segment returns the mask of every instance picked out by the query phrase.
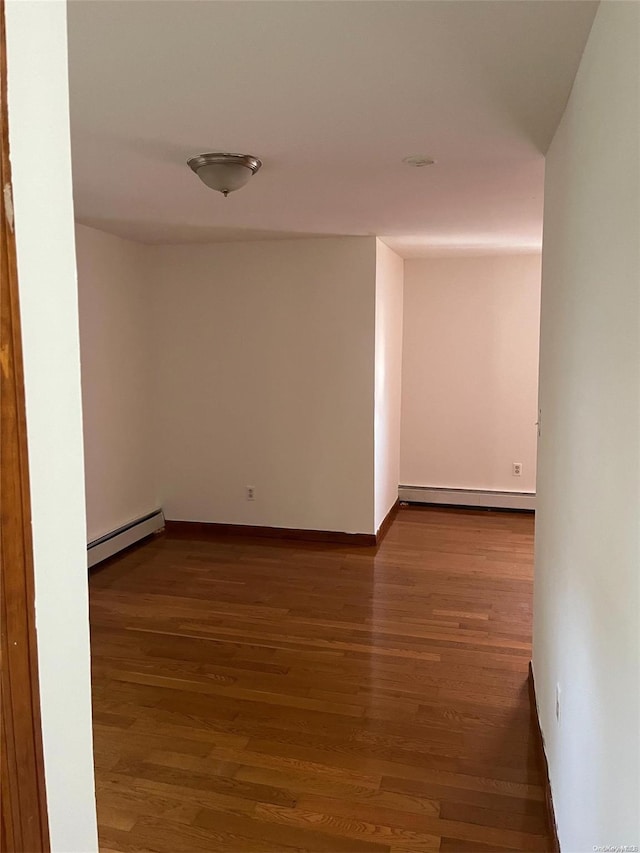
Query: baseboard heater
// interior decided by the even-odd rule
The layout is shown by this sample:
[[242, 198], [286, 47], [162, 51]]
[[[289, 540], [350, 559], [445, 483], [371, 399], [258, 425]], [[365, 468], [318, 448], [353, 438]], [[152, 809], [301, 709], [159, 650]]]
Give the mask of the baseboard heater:
[[156, 532], [165, 528], [165, 522], [162, 510], [156, 510], [88, 543], [87, 547], [89, 568]]
[[399, 501], [404, 502], [502, 509], [526, 510], [535, 511], [535, 493], [464, 489], [455, 489], [420, 486], [399, 485]]

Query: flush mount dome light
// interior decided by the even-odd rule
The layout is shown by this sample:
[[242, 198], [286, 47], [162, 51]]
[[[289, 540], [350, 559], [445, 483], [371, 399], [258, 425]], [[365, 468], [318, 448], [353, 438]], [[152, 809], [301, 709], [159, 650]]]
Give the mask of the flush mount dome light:
[[229, 193], [239, 189], [247, 183], [252, 175], [258, 171], [262, 164], [261, 160], [251, 155], [224, 153], [205, 153], [193, 157], [186, 161], [188, 165], [209, 188], [219, 191], [226, 197]]
[[403, 158], [403, 162], [408, 165], [414, 167], [418, 168], [435, 164], [435, 160], [427, 156], [423, 155], [414, 155]]

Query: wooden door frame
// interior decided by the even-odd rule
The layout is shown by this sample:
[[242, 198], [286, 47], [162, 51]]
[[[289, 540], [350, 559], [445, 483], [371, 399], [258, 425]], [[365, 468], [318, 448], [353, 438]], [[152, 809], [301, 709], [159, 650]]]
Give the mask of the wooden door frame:
[[47, 813], [41, 726], [35, 619], [34, 578], [26, 421], [16, 251], [13, 227], [12, 188], [9, 148], [4, 0], [0, 0], [0, 128], [1, 146], [0, 169], [0, 403], [0, 560], [1, 678], [0, 851], [37, 853], [50, 850]]

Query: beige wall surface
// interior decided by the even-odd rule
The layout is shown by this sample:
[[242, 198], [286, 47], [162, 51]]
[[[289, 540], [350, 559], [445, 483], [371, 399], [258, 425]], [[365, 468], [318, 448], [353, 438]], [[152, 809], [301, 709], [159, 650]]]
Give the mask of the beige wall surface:
[[151, 298], [146, 266], [148, 247], [79, 225], [76, 229], [76, 250], [78, 270], [87, 515], [87, 539], [91, 541], [158, 508], [157, 472], [153, 436], [155, 427], [152, 418], [155, 383]]
[[[330, 238], [198, 246], [154, 247], [150, 250], [159, 391], [156, 415], [161, 500], [167, 518], [174, 519], [374, 533], [374, 390], [375, 238]], [[246, 486], [255, 488], [255, 501], [246, 500]]]
[[[39, 681], [46, 792], [52, 853], [87, 853], [98, 850], [93, 765], [87, 567], [78, 318], [69, 127], [66, 6], [63, 2], [33, 3], [11, 0], [5, 3], [10, 150], [21, 317], [32, 520]], [[43, 145], [46, 140], [46, 161], [43, 165]]]
[[[165, 248], [138, 244], [78, 225], [77, 238], [89, 541], [163, 505], [168, 518], [374, 533], [397, 498], [399, 458], [403, 260], [384, 244], [367, 237]], [[255, 501], [246, 500], [246, 486], [255, 488]]]
[[403, 292], [404, 262], [400, 257], [381, 241], [376, 240], [375, 338], [375, 409], [374, 418], [375, 440], [375, 529], [377, 530], [387, 514], [398, 498], [400, 447], [401, 381], [402, 365]]
[[[546, 159], [540, 394], [542, 421], [539, 454], [533, 660], [540, 717], [546, 745], [561, 848], [568, 853], [640, 845], [640, 617], [640, 166], [640, 3], [602, 2], [599, 8], [568, 104]], [[556, 719], [556, 686], [560, 691], [560, 717]]]
[[[539, 254], [409, 259], [405, 263], [400, 482], [404, 485], [535, 492], [538, 349], [541, 263]], [[522, 476], [512, 476], [512, 463], [522, 462]]]

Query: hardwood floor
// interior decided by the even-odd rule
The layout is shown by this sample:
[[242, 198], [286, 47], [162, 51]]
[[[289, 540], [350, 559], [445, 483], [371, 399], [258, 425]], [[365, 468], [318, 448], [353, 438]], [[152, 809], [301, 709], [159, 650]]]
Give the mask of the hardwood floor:
[[531, 631], [533, 519], [530, 515], [402, 508], [379, 548], [314, 543], [240, 540], [200, 541], [158, 538], [96, 571], [90, 581], [97, 792], [101, 851], [278, 853], [288, 851], [404, 853], [549, 850], [542, 783], [530, 719], [527, 678]]

